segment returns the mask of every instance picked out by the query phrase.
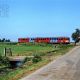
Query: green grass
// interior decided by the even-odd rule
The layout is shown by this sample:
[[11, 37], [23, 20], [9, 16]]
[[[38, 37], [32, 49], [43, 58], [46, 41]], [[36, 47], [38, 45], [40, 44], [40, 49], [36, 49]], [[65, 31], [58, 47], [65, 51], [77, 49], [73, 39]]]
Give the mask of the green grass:
[[25, 56], [29, 55], [33, 55], [31, 54], [36, 53], [46, 52], [54, 49], [52, 48], [54, 47], [47, 45], [48, 46], [35, 45], [16, 45], [4, 44], [0, 44], [0, 53], [1, 55], [5, 55], [3, 54], [4, 52], [4, 48], [6, 47], [7, 48], [11, 48], [12, 50], [13, 55], [27, 55]]
[[63, 55], [75, 46], [71, 45], [57, 45], [57, 48], [54, 47], [54, 45], [48, 44], [40, 44], [42, 43], [38, 44], [37, 43], [35, 44], [30, 44], [32, 43], [25, 45], [26, 44], [22, 45], [20, 45], [14, 44], [16, 45], [10, 44], [2, 44], [1, 42], [0, 47], [0, 51], [1, 55], [3, 55], [3, 51], [5, 47], [10, 48], [12, 49], [13, 55], [26, 55], [27, 56], [35, 54], [39, 55], [43, 58], [42, 59], [40, 62], [36, 63], [37, 64], [30, 62], [32, 63], [25, 63], [23, 66], [23, 67], [15, 69], [11, 69], [13, 70], [9, 69], [8, 71], [5, 72], [8, 72], [0, 76], [0, 80], [17, 80], [23, 76], [28, 75], [41, 67], [45, 65], [53, 60], [57, 57]]

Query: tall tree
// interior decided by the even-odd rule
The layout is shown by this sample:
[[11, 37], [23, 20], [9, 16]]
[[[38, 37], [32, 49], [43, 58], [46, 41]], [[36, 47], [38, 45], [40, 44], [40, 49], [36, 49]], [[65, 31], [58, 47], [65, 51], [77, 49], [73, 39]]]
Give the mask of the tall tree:
[[75, 29], [75, 32], [72, 33], [72, 38], [75, 42], [75, 45], [78, 41], [79, 42], [80, 33], [80, 29]]
[[5, 38], [4, 39], [3, 37], [2, 42], [5, 42]]

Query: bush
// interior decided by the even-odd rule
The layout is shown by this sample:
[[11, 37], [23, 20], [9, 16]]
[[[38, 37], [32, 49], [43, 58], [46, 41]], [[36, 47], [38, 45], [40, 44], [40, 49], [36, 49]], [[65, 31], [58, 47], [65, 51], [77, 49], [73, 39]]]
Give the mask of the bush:
[[34, 55], [33, 59], [32, 60], [33, 63], [36, 63], [42, 60], [41, 56], [37, 55]]
[[32, 60], [31, 59], [30, 57], [26, 57], [24, 61], [24, 63]]
[[8, 67], [10, 64], [8, 57], [2, 56], [0, 56], [0, 64]]

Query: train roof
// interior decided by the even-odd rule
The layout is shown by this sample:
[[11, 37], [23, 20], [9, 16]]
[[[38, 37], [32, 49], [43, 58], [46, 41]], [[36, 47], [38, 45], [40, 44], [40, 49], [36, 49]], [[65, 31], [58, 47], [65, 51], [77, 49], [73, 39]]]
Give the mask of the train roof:
[[[34, 39], [35, 38], [69, 38], [71, 37], [66, 37], [62, 36], [61, 37], [29, 37], [32, 38]], [[17, 38], [19, 39], [23, 39], [30, 38], [28, 37], [24, 38]]]

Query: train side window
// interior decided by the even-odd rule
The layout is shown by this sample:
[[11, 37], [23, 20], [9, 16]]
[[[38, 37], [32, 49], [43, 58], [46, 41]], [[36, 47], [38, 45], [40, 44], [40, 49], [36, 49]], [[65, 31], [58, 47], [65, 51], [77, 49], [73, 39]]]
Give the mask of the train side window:
[[25, 40], [24, 38], [23, 40]]
[[60, 39], [63, 40], [63, 38]]

